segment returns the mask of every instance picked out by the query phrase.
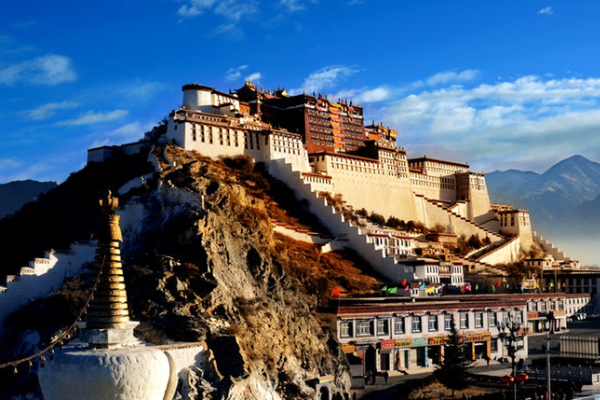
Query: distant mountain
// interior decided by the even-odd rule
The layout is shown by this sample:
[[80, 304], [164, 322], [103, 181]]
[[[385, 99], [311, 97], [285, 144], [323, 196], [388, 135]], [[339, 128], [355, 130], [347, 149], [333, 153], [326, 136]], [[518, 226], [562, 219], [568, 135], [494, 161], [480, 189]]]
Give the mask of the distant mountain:
[[516, 206], [529, 209], [533, 219], [534, 229], [540, 228], [552, 231], [577, 229], [586, 223], [585, 218], [592, 218], [596, 214], [600, 219], [600, 202], [597, 198], [600, 194], [600, 164], [589, 160], [579, 155], [575, 155], [556, 164], [541, 175], [533, 172], [513, 170], [505, 171], [495, 171], [486, 175], [486, 181], [492, 202], [512, 204]]
[[17, 211], [26, 203], [34, 200], [41, 194], [57, 186], [57, 182], [42, 182], [30, 180], [26, 180], [24, 181], [15, 181], [4, 184], [0, 184], [0, 219]]
[[493, 203], [511, 203], [516, 198], [521, 198], [520, 188], [526, 183], [531, 181], [540, 176], [541, 175], [531, 171], [521, 171], [512, 169], [505, 171], [496, 171], [486, 174], [486, 181], [489, 193]]

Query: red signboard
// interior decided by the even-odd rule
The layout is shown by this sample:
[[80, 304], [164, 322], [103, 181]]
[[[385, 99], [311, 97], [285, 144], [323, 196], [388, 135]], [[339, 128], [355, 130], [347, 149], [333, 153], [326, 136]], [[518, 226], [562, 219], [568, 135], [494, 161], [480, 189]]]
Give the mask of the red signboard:
[[395, 348], [395, 341], [393, 340], [387, 340], [389, 341], [384, 341], [380, 342], [380, 349], [383, 350], [390, 350]]

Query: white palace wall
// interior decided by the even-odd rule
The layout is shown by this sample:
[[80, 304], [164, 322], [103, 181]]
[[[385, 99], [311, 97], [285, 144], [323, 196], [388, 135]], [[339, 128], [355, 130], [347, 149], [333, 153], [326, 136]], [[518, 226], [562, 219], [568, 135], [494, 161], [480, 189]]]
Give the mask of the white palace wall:
[[368, 211], [373, 211], [386, 217], [393, 216], [406, 220], [418, 220], [419, 217], [408, 178], [400, 177], [392, 169], [374, 160], [333, 155], [319, 155], [314, 162], [316, 171], [324, 173], [331, 177], [332, 194], [342, 194], [343, 200], [356, 209], [364, 208]]
[[4, 324], [9, 315], [25, 304], [35, 299], [48, 295], [62, 286], [67, 277], [79, 275], [83, 264], [93, 261], [96, 248], [95, 244], [78, 243], [72, 245], [69, 252], [47, 252], [45, 258], [37, 258], [30, 262], [28, 266], [22, 268], [19, 276], [8, 276], [6, 288], [0, 292], [0, 327]]

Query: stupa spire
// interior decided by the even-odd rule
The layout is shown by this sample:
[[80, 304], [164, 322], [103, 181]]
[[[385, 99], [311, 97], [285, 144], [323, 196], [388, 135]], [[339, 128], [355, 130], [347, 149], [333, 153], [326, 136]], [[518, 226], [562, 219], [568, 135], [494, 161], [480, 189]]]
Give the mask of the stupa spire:
[[120, 253], [120, 244], [123, 240], [119, 224], [119, 215], [114, 214], [118, 204], [118, 198], [112, 196], [109, 190], [107, 197], [98, 201], [102, 210], [102, 215], [97, 232], [97, 247], [93, 269], [101, 274], [94, 295], [87, 312], [87, 329], [96, 329], [125, 328], [129, 319], [129, 313], [127, 303], [127, 298]]

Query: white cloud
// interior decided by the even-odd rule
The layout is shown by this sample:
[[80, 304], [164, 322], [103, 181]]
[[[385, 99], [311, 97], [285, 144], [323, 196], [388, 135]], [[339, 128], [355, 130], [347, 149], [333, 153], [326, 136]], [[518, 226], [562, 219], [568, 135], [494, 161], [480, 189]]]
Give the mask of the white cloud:
[[246, 81], [253, 82], [260, 82], [260, 80], [262, 77], [261, 73], [259, 72], [255, 72], [246, 77], [245, 78]]
[[143, 123], [139, 121], [135, 121], [110, 130], [97, 132], [89, 136], [92, 138], [100, 137], [100, 139], [94, 139], [89, 148], [101, 147], [107, 145], [129, 143], [137, 141], [142, 138], [144, 133], [152, 129], [155, 125], [155, 123], [150, 121]]
[[21, 166], [22, 164], [21, 162], [14, 158], [0, 158], [0, 170], [3, 170], [11, 168], [17, 168]]
[[[561, 79], [536, 76], [526, 76], [514, 80], [481, 84], [470, 89], [448, 81], [448, 86], [429, 90], [424, 86], [405, 97], [390, 101], [381, 108], [368, 110], [385, 122], [393, 124], [399, 131], [400, 142], [412, 156], [427, 154], [463, 161], [468, 161], [478, 170], [518, 168], [528, 168], [540, 171], [558, 161], [574, 154], [582, 154], [594, 160], [600, 160], [600, 78], [567, 78]], [[388, 90], [392, 95], [404, 92], [402, 88]]]
[[131, 100], [141, 101], [146, 100], [153, 97], [162, 91], [166, 90], [166, 87], [163, 83], [151, 81], [135, 81], [127, 84], [120, 85], [115, 89], [115, 93], [120, 97], [125, 97]]
[[554, 14], [552, 7], [544, 7], [538, 11], [538, 14], [546, 15], [550, 15]]
[[322, 91], [321, 90], [333, 87], [341, 78], [345, 78], [359, 71], [354, 68], [349, 66], [337, 65], [333, 65], [324, 67], [310, 74], [304, 81], [300, 88], [291, 90], [291, 93], [300, 93], [304, 91], [309, 93]]
[[476, 78], [480, 71], [476, 70], [470, 69], [458, 73], [453, 71], [446, 71], [438, 73], [426, 79], [425, 81], [427, 85], [432, 86], [454, 82], [466, 82], [471, 81]]
[[368, 89], [356, 89], [342, 90], [338, 92], [339, 98], [343, 98], [350, 99], [354, 102], [360, 104], [372, 103], [379, 102], [385, 100], [389, 98], [391, 94], [389, 89], [385, 87], [381, 86], [376, 88]]
[[24, 112], [28, 118], [35, 120], [43, 120], [51, 117], [55, 115], [57, 111], [64, 110], [72, 109], [78, 107], [78, 103], [67, 101], [55, 103], [50, 103], [42, 105], [34, 109]]
[[312, 4], [317, 3], [317, 0], [280, 0], [280, 5], [287, 9], [288, 12], [295, 12], [300, 11], [306, 9], [307, 2]]
[[249, 67], [246, 65], [242, 65], [238, 67], [233, 67], [228, 69], [225, 75], [225, 79], [229, 81], [235, 81], [241, 78], [242, 74], [242, 71], [246, 70]]
[[24, 83], [36, 85], [56, 85], [62, 83], [75, 81], [77, 77], [72, 65], [70, 58], [58, 55], [48, 55], [13, 64], [0, 69], [0, 84], [11, 85], [19, 83]]
[[56, 126], [72, 126], [91, 125], [100, 123], [113, 121], [121, 119], [128, 115], [128, 110], [118, 109], [108, 112], [93, 112], [91, 111], [81, 115], [77, 118], [63, 121], [57, 123]]
[[25, 21], [20, 21], [16, 22], [11, 25], [11, 28], [18, 29], [28, 29], [36, 26], [37, 24], [38, 26], [38, 22], [33, 20], [29, 20]]
[[178, 14], [183, 17], [194, 17], [207, 12], [212, 12], [216, 15], [219, 15], [237, 22], [243, 17], [247, 15], [258, 13], [258, 7], [255, 0], [188, 0], [188, 4], [181, 6], [178, 10]]

